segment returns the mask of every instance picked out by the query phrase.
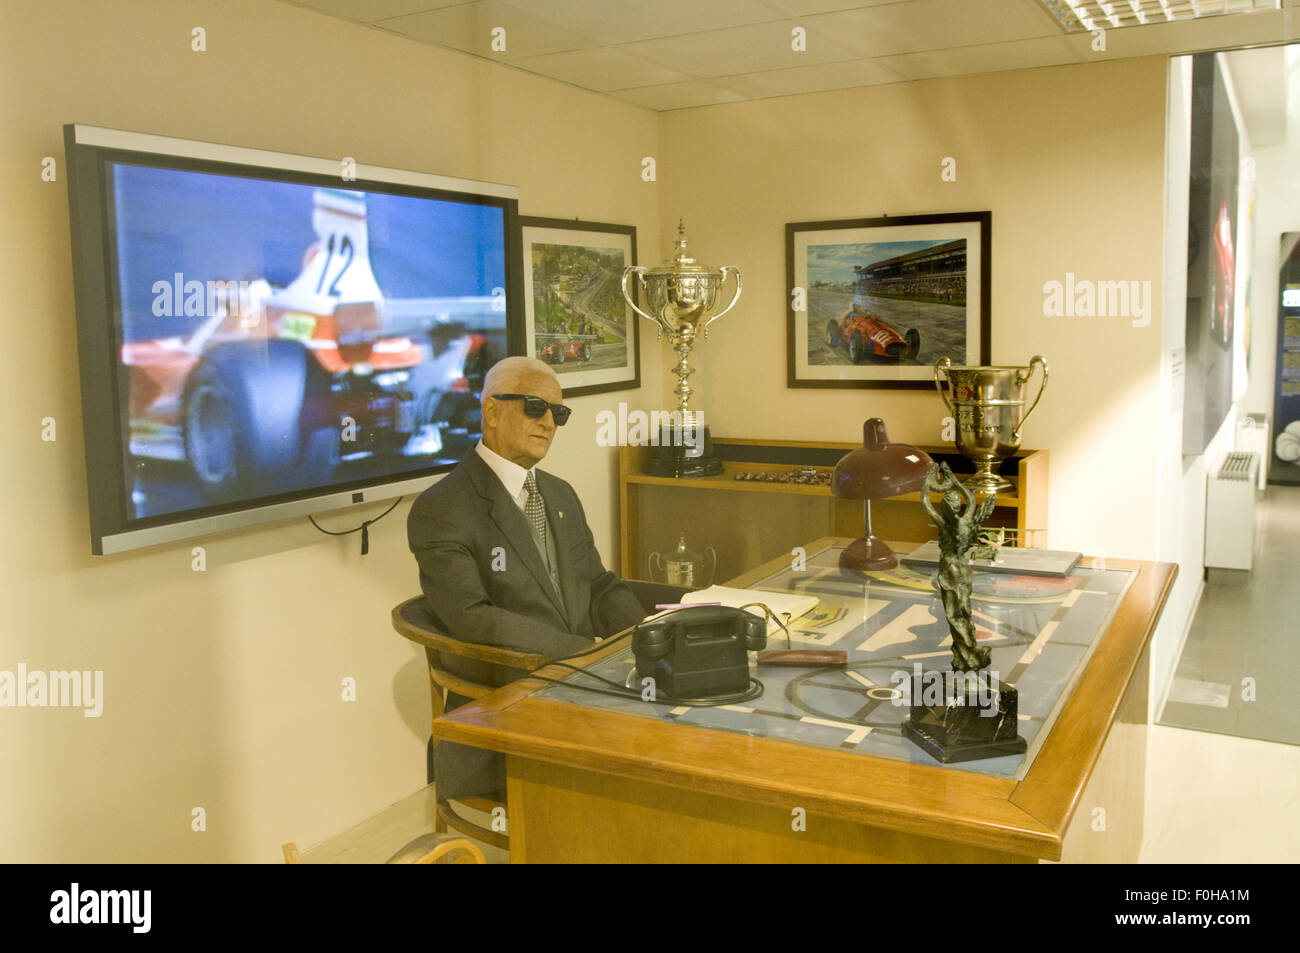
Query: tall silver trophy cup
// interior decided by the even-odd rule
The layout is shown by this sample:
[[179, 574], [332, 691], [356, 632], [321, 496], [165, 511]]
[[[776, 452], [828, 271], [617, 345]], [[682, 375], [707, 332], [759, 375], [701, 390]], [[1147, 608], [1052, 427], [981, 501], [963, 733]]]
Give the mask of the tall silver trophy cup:
[[[627, 302], [638, 314], [657, 325], [660, 337], [666, 332], [679, 359], [672, 371], [678, 378], [673, 392], [678, 396], [677, 406], [657, 435], [659, 443], [646, 468], [651, 475], [678, 477], [696, 477], [722, 473], [722, 463], [713, 455], [711, 439], [702, 412], [689, 409], [688, 404], [693, 391], [688, 378], [694, 369], [688, 364], [688, 356], [701, 336], [707, 337], [707, 328], [734, 307], [741, 294], [741, 278], [738, 268], [729, 265], [713, 271], [687, 255], [684, 222], [680, 222], [674, 257], [653, 269], [637, 266], [626, 267], [622, 279], [622, 291]], [[729, 274], [735, 279], [735, 290], [730, 302], [718, 311], [720, 293]], [[650, 314], [638, 307], [631, 285], [634, 277], [641, 286]]]
[[[956, 421], [956, 448], [975, 463], [975, 475], [962, 482], [975, 494], [993, 494], [1011, 488], [1013, 484], [993, 472], [995, 467], [1019, 450], [1022, 426], [1041, 398], [1048, 379], [1048, 364], [1042, 356], [1034, 356], [1027, 367], [1005, 366], [953, 366], [946, 355], [937, 361], [934, 368], [935, 386]], [[1024, 389], [1036, 366], [1041, 366], [1042, 377], [1037, 394], [1028, 411], [1024, 411]], [[942, 379], [945, 375], [950, 385], [951, 397], [943, 391]]]

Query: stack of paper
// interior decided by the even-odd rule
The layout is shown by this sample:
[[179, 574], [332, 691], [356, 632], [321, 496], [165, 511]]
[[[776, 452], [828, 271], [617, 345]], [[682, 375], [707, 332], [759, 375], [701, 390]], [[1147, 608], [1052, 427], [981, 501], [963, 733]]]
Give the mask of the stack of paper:
[[[750, 606], [747, 611], [764, 618], [763, 609], [749, 604], [760, 603], [767, 606], [773, 614], [787, 624], [814, 609], [819, 601], [817, 597], [800, 593], [776, 592], [762, 590], [738, 589], [714, 585], [708, 588], [687, 593], [680, 598], [683, 604], [717, 603], [734, 608]], [[780, 624], [768, 617], [768, 635], [781, 631]]]
[[[1081, 559], [1080, 552], [1018, 547], [1000, 547], [995, 549], [993, 559], [973, 558], [969, 560], [972, 569], [979, 571], [1001, 572], [1014, 574], [1065, 577]], [[940, 551], [938, 541], [930, 541], [917, 548], [910, 554], [899, 557], [903, 563], [928, 567], [939, 566]]]

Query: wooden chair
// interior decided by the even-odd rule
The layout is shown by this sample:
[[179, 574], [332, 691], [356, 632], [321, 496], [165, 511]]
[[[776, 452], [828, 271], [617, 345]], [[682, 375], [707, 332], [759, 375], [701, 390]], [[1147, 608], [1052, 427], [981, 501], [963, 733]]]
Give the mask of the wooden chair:
[[[433, 721], [444, 715], [447, 691], [473, 699], [481, 698], [507, 682], [543, 666], [549, 659], [543, 655], [461, 641], [439, 631], [422, 594], [399, 603], [391, 612], [392, 627], [402, 636], [424, 647], [428, 666]], [[505, 850], [509, 849], [508, 837], [500, 832], [489, 829], [464, 816], [456, 807], [466, 808], [492, 816], [495, 809], [505, 809], [505, 792], [496, 792], [490, 796], [449, 799], [436, 796], [435, 831], [441, 833], [451, 829]], [[628, 580], [628, 584], [648, 614], [657, 603], [676, 602], [687, 589], [658, 583]], [[495, 683], [471, 681], [447, 672], [441, 660], [445, 655], [487, 664]]]
[[[472, 699], [481, 698], [520, 673], [533, 671], [546, 663], [547, 658], [543, 655], [461, 641], [439, 631], [428, 611], [422, 594], [406, 600], [394, 607], [391, 614], [392, 627], [402, 636], [424, 647], [430, 680], [432, 721], [445, 714], [447, 691]], [[488, 796], [463, 798], [453, 801], [437, 795], [435, 831], [440, 833], [452, 829], [504, 850], [508, 850], [508, 837], [465, 817], [456, 807], [468, 808], [491, 816], [496, 808], [505, 808], [505, 792], [495, 792]], [[446, 656], [473, 660], [485, 664], [496, 677], [492, 679], [495, 683], [471, 681], [446, 671], [442, 660]]]
[[[413, 839], [387, 860], [386, 864], [423, 864], [446, 863], [484, 864], [486, 860], [480, 848], [468, 839], [445, 833], [425, 833]], [[295, 842], [291, 841], [281, 846], [286, 864], [295, 865], [303, 863]]]

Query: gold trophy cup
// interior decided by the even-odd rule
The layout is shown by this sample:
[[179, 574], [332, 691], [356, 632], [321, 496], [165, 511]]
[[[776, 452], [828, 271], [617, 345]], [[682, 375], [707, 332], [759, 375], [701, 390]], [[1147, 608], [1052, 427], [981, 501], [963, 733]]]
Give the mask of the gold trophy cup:
[[[993, 472], [995, 466], [1019, 450], [1022, 426], [1041, 398], [1048, 379], [1048, 364], [1042, 356], [1034, 356], [1027, 367], [1007, 366], [953, 366], [946, 355], [937, 361], [934, 368], [935, 386], [956, 421], [956, 448], [975, 463], [975, 474], [962, 483], [974, 493], [991, 495], [1012, 487], [1011, 483]], [[1042, 380], [1037, 394], [1028, 411], [1024, 411], [1024, 386], [1032, 376], [1035, 365], [1042, 367]], [[951, 398], [944, 391], [940, 375], [946, 376], [950, 386]]]

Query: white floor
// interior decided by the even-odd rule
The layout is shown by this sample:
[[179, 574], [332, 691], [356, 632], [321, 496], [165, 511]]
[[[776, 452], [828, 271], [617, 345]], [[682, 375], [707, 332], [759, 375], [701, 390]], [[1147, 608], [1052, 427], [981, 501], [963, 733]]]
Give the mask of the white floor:
[[1300, 747], [1153, 724], [1148, 740], [1145, 833], [1140, 859], [1144, 863], [1300, 863]]

